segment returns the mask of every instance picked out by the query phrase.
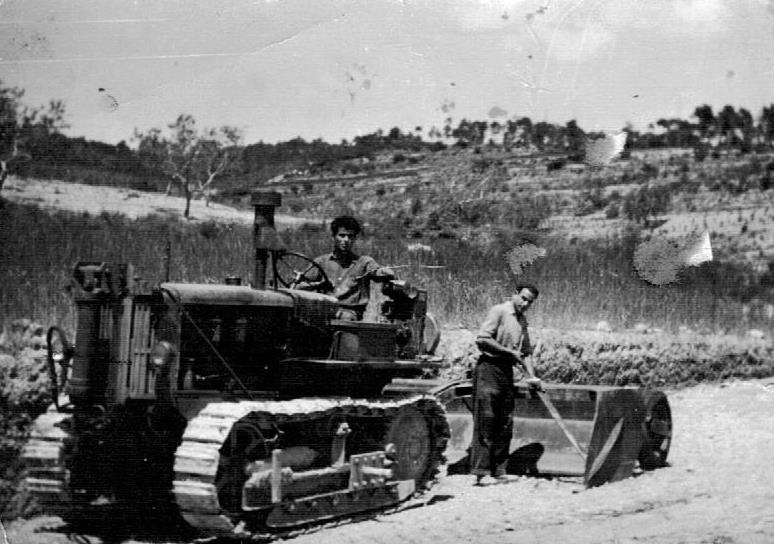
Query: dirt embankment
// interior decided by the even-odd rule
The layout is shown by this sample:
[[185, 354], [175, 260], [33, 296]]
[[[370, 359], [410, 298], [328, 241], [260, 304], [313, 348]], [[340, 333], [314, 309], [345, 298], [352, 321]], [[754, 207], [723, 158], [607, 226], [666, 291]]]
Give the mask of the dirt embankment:
[[[660, 544], [692, 543], [739, 544], [774, 542], [774, 472], [774, 426], [770, 420], [774, 409], [774, 379], [699, 386], [670, 393], [675, 431], [669, 467], [586, 491], [576, 479], [551, 480], [523, 478], [506, 484], [473, 488], [470, 476], [445, 476], [431, 491], [424, 506], [335, 527], [329, 527], [293, 538], [294, 544], [398, 543], [436, 544], [442, 542], [492, 543], [497, 542], [539, 543], [570, 542], [581, 544], [646, 542]], [[69, 537], [56, 518], [42, 518], [13, 522], [6, 528], [10, 544], [61, 544], [87, 541], [80, 537]], [[109, 540], [88, 535], [91, 544], [102, 544]], [[124, 542], [145, 542], [129, 539]]]
[[[84, 212], [95, 215], [105, 212], [110, 213], [119, 213], [133, 219], [154, 215], [168, 216], [181, 219], [185, 205], [184, 198], [177, 196], [168, 196], [162, 193], [150, 193], [123, 188], [88, 185], [51, 180], [20, 179], [11, 176], [4, 186], [2, 197], [16, 202], [36, 205], [42, 208]], [[189, 220], [195, 221], [214, 221], [230, 223], [252, 224], [255, 214], [250, 210], [241, 210], [221, 204], [213, 202], [206, 206], [204, 200], [192, 200]], [[287, 228], [313, 221], [278, 213], [275, 218], [278, 229]]]

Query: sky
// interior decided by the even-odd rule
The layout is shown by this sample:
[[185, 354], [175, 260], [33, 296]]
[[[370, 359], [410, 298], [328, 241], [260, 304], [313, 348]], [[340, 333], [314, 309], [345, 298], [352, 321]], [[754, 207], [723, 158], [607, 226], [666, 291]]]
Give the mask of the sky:
[[586, 131], [618, 131], [628, 122], [641, 131], [661, 117], [689, 117], [698, 105], [747, 107], [756, 117], [762, 106], [774, 103], [774, 0], [236, 0], [227, 2], [184, 0], [0, 0], [0, 81], [26, 90], [25, 103], [36, 106], [58, 98], [65, 102], [70, 135], [108, 142], [131, 141], [134, 131], [166, 126], [182, 113], [192, 114], [202, 128], [226, 125], [240, 127], [246, 143], [283, 141], [299, 136], [309, 140], [319, 137], [331, 142], [397, 126], [403, 129], [441, 127], [447, 117], [502, 121], [521, 116], [562, 124], [573, 119]]

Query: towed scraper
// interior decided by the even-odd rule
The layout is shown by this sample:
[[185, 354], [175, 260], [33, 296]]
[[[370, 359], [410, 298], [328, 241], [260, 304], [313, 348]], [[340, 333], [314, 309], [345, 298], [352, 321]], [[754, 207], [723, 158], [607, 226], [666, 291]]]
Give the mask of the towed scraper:
[[[543, 384], [543, 392], [532, 390], [526, 382], [515, 382], [515, 406], [508, 472], [514, 474], [533, 475], [582, 476], [586, 486], [591, 487], [627, 478], [640, 470], [654, 469], [665, 465], [671, 441], [672, 427], [671, 413], [667, 397], [663, 392], [631, 387], [582, 385]], [[451, 383], [438, 381], [431, 385], [428, 380], [395, 379], [385, 390], [385, 394], [400, 396], [421, 391], [435, 395], [445, 407], [451, 435], [446, 452], [450, 472], [467, 472], [469, 447], [473, 438], [472, 382], [466, 380]], [[557, 424], [557, 420], [548, 407], [545, 399], [555, 408], [565, 428]], [[567, 434], [575, 439], [575, 446]]]

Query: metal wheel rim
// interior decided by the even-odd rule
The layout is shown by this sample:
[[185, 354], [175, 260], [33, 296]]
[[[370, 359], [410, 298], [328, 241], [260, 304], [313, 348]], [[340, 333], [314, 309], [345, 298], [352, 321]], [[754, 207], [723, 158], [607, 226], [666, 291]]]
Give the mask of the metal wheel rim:
[[430, 454], [431, 435], [424, 418], [420, 413], [413, 411], [405, 416], [400, 418], [394, 423], [391, 434], [392, 441], [396, 449], [396, 462], [395, 471], [397, 479], [419, 479], [423, 476]]

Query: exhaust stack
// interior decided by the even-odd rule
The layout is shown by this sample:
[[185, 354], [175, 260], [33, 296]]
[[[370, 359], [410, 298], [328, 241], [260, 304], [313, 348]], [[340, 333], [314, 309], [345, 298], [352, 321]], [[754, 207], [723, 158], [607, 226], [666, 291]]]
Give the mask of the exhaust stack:
[[274, 225], [274, 217], [275, 209], [281, 205], [281, 193], [273, 191], [257, 191], [252, 194], [251, 202], [255, 209], [254, 226], [255, 267], [254, 272], [254, 289], [264, 289], [266, 285], [266, 268], [270, 249], [279, 249], [280, 245]]

